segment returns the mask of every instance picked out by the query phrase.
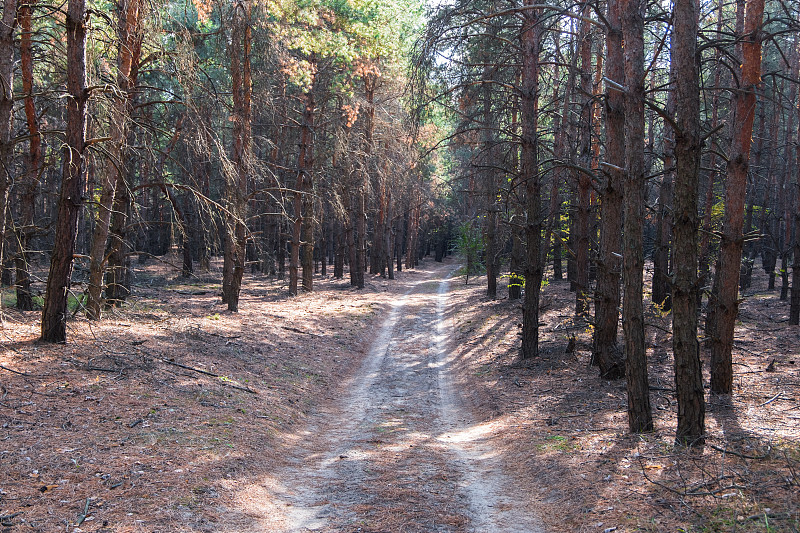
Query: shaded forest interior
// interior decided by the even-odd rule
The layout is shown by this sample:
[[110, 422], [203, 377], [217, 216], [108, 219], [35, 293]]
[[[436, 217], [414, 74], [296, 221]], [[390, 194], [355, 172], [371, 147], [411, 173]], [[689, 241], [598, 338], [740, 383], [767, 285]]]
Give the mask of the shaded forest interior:
[[[571, 319], [584, 330], [569, 342], [584, 344], [595, 373], [607, 387], [624, 379], [627, 431], [634, 435], [658, 431], [653, 402], [652, 335], [656, 329], [673, 366], [669, 405], [678, 416], [669, 422], [675, 445], [702, 453], [708, 437], [707, 405], [742, 394], [737, 357], [758, 328], [742, 328], [740, 312], [760, 279], [759, 294], [778, 294], [775, 310], [794, 343], [772, 362], [797, 357], [800, 286], [800, 4], [781, 0], [599, 0], [540, 4], [530, 0], [458, 0], [430, 6], [416, 1], [181, 0], [158, 5], [141, 0], [93, 1], [3, 0], [0, 40], [0, 262], [4, 329], [36, 322], [38, 341], [59, 345], [72, 342], [69, 334], [136, 309], [149, 268], [177, 278], [168, 282], [204, 284], [234, 314], [255, 303], [245, 283], [269, 284], [269, 296], [303, 298], [334, 279], [367, 293], [431, 258], [438, 263], [456, 252], [463, 263], [459, 274], [481, 280], [487, 301], [508, 299], [516, 306], [506, 318], [520, 327], [513, 349], [522, 366], [534, 372], [553, 337], [544, 330], [548, 285], [569, 282]], [[794, 397], [800, 388], [797, 367], [773, 400]], [[9, 358], [20, 339], [5, 337]], [[786, 460], [799, 453], [796, 432]], [[790, 525], [797, 530], [797, 501]], [[796, 473], [785, 480], [797, 488]]]

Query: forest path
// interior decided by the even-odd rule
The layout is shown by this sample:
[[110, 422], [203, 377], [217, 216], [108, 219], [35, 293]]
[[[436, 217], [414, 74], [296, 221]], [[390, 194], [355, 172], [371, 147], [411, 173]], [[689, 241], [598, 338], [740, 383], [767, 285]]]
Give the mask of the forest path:
[[290, 451], [287, 465], [269, 484], [274, 497], [267, 526], [269, 531], [303, 532], [412, 531], [439, 532], [486, 531], [540, 533], [544, 528], [531, 510], [531, 502], [516, 500], [512, 486], [502, 471], [502, 458], [494, 451], [483, 431], [472, 420], [452, 384], [448, 343], [451, 336], [452, 314], [459, 311], [447, 305], [448, 282], [455, 265], [435, 264], [394, 300], [381, 326], [376, 330], [363, 364], [347, 386], [339, 402], [319, 408], [297, 439], [297, 446]]

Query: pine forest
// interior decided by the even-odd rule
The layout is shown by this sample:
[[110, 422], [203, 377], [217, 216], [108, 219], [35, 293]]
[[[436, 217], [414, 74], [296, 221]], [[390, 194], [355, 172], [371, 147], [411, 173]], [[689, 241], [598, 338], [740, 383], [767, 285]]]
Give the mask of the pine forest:
[[686, 532], [800, 532], [800, 3], [788, 0], [227, 0], [2, 0], [0, 54], [0, 526], [7, 532]]

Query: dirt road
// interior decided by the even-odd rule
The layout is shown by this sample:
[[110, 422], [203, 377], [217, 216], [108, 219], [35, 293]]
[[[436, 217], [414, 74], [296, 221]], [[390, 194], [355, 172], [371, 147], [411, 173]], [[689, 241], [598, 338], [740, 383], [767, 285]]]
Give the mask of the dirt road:
[[451, 337], [451, 314], [459, 311], [447, 307], [448, 278], [454, 269], [452, 265], [436, 265], [394, 301], [388, 314], [374, 334], [366, 359], [339, 402], [319, 410], [301, 436], [286, 468], [275, 479], [273, 490], [276, 499], [269, 528], [290, 532], [317, 531], [321, 532], [394, 531], [458, 532], [463, 531], [536, 533], [544, 530], [532, 510], [533, 502], [515, 501], [514, 490], [503, 474], [501, 460], [464, 408], [451, 381], [448, 342]]

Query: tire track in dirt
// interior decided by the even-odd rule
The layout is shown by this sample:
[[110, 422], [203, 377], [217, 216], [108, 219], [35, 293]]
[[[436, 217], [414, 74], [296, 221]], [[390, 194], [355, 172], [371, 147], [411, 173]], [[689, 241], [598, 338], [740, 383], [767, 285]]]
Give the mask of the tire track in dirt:
[[288, 532], [366, 532], [370, 531], [439, 532], [514, 532], [539, 533], [544, 531], [532, 508], [532, 502], [520, 502], [502, 471], [502, 459], [492, 448], [480, 426], [476, 426], [462, 404], [448, 372], [453, 362], [449, 356], [449, 313], [458, 311], [447, 307], [448, 277], [453, 267], [444, 265], [436, 268], [393, 303], [386, 318], [375, 334], [365, 361], [340, 402], [315, 414], [302, 436], [303, 442], [291, 455], [288, 467], [277, 476], [281, 486], [275, 490], [283, 518], [270, 526]]

